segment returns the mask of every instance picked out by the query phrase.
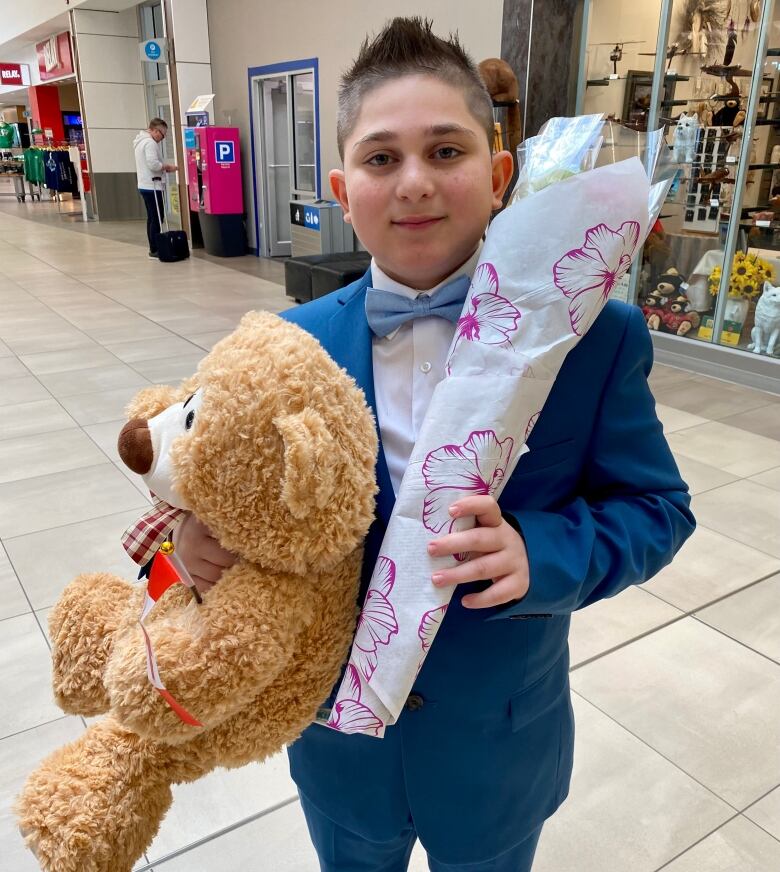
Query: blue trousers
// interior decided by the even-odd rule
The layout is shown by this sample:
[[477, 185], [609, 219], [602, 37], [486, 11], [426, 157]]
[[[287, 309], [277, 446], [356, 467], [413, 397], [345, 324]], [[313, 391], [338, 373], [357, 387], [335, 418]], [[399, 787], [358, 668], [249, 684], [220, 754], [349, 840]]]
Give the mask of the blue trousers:
[[[411, 817], [408, 827], [391, 841], [379, 843], [369, 841], [340, 826], [319, 811], [304, 795], [299, 793], [301, 803], [311, 838], [318, 856], [321, 872], [406, 872], [416, 838], [416, 834]], [[431, 872], [530, 872], [541, 831], [541, 826], [525, 840], [497, 857], [484, 862], [454, 865], [441, 863], [429, 855], [428, 864]]]

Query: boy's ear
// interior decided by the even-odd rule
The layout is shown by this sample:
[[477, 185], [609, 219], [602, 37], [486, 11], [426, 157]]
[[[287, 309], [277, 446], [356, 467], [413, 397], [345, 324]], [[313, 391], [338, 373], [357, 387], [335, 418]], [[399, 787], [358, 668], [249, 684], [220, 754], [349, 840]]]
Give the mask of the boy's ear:
[[345, 174], [343, 170], [334, 169], [329, 172], [329, 180], [333, 194], [341, 206], [344, 214], [344, 222], [351, 223], [349, 204], [346, 186]]
[[512, 154], [508, 151], [502, 150], [492, 156], [492, 173], [493, 209], [500, 209], [503, 205], [503, 196], [512, 178], [514, 169], [514, 160]]

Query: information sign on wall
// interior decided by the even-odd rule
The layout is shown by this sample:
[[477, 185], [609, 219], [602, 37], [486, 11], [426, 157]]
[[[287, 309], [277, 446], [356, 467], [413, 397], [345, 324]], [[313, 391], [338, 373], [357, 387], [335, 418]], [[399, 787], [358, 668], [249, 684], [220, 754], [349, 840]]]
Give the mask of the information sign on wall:
[[163, 38], [156, 38], [146, 40], [140, 43], [140, 54], [143, 61], [155, 63], [167, 63], [167, 41]]

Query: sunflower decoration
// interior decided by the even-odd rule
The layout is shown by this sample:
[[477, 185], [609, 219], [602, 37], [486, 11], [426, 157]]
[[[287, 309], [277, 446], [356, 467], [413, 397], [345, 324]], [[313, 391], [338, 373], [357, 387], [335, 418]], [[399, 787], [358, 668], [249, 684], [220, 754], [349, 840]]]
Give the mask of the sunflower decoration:
[[[760, 296], [765, 281], [774, 282], [775, 271], [771, 264], [758, 256], [739, 251], [734, 256], [730, 277], [728, 293], [729, 298], [752, 300]], [[708, 284], [710, 294], [715, 297], [719, 292], [722, 273], [722, 267], [715, 267], [709, 275]]]

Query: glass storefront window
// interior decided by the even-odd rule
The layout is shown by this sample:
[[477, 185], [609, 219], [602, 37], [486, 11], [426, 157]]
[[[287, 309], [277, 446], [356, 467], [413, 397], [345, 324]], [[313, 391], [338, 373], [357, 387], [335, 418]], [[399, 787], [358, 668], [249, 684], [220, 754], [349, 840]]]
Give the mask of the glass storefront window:
[[604, 112], [609, 118], [635, 130], [663, 127], [680, 169], [657, 223], [629, 280], [614, 295], [641, 305], [650, 328], [685, 339], [780, 355], [780, 338], [772, 348], [771, 333], [780, 329], [780, 292], [772, 289], [780, 279], [780, 4], [767, 0], [757, 3], [692, 4], [686, 0], [655, 0], [637, 5], [623, 0], [592, 0], [590, 6], [581, 112]]

